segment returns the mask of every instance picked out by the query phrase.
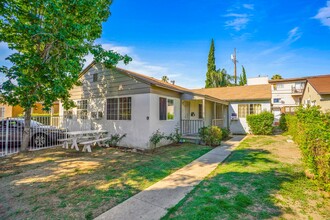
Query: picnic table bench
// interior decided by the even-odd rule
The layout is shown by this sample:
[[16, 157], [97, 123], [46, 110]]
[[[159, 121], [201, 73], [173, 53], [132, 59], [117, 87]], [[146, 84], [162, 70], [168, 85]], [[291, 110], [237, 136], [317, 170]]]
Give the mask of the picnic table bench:
[[[87, 149], [88, 152], [91, 152], [90, 145], [94, 143], [100, 143], [104, 139], [108, 140], [110, 138], [101, 138], [101, 136], [108, 132], [105, 130], [89, 130], [85, 131], [76, 131], [66, 132], [66, 133], [69, 137], [62, 139], [58, 140], [60, 141], [64, 142], [63, 143], [62, 147], [68, 149], [69, 147], [69, 143], [72, 143], [71, 148], [71, 149], [75, 149], [74, 148], [78, 151], [79, 151], [78, 143], [84, 145], [83, 151], [85, 151]], [[91, 142], [87, 148], [88, 144], [89, 143], [86, 144], [85, 142]]]
[[106, 137], [106, 138], [97, 139], [84, 141], [85, 142], [82, 142], [78, 143], [84, 145], [83, 150], [82, 148], [82, 152], [85, 152], [87, 149], [87, 152], [91, 152], [91, 146], [92, 144], [96, 144], [100, 145], [100, 143], [110, 139], [110, 137]]

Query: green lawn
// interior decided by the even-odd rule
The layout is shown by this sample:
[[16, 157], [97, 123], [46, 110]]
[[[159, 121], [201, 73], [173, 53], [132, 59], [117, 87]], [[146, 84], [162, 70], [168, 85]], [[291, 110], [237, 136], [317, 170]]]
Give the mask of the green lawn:
[[106, 149], [100, 148], [94, 148], [92, 153], [84, 153], [58, 148], [26, 153], [0, 159], [0, 219], [91, 219], [132, 196], [209, 151], [210, 147], [191, 144], [186, 144], [179, 146], [171, 146], [159, 148], [152, 154], [133, 153], [111, 148]]
[[330, 198], [329, 194], [319, 191], [314, 182], [304, 176], [299, 150], [295, 144], [286, 142], [286, 136], [252, 136], [242, 142], [229, 158], [202, 182], [175, 207], [171, 209], [167, 216], [163, 219], [187, 219], [191, 220], [216, 219], [267, 219], [271, 218], [288, 219], [330, 219]]

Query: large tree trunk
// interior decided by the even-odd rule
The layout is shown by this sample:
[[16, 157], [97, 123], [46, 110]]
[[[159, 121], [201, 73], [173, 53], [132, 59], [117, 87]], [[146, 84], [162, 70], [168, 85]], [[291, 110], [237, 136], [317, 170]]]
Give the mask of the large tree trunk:
[[26, 108], [25, 111], [24, 121], [24, 125], [23, 138], [21, 146], [21, 151], [27, 151], [29, 146], [30, 138], [30, 133], [31, 115], [31, 108]]

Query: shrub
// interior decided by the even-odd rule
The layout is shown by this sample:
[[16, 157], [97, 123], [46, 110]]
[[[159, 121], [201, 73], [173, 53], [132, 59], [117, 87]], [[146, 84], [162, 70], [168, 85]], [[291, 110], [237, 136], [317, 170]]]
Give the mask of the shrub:
[[230, 131], [226, 128], [221, 128], [222, 134], [222, 140], [223, 140], [229, 137]]
[[249, 126], [252, 133], [256, 135], [268, 135], [272, 134], [273, 128], [274, 115], [270, 112], [263, 112], [257, 115], [248, 115], [247, 117], [247, 121]]
[[113, 146], [113, 147], [117, 146], [120, 141], [124, 138], [125, 138], [127, 134], [120, 135], [118, 134], [113, 134], [115, 135], [110, 135], [110, 139], [106, 141], [106, 144], [110, 145], [108, 146]]
[[200, 137], [202, 142], [203, 142], [207, 145], [213, 146], [217, 146], [221, 144], [222, 136], [222, 132], [220, 128], [216, 126], [211, 126], [209, 127], [203, 127], [199, 129], [199, 137]]
[[156, 148], [158, 143], [163, 139], [165, 138], [165, 137], [164, 133], [162, 133], [158, 130], [156, 130], [151, 136], [149, 140], [150, 140], [150, 142], [154, 145], [153, 148]]
[[177, 129], [176, 127], [175, 132], [171, 133], [170, 135], [166, 136], [166, 139], [175, 143], [179, 143], [180, 142], [182, 138], [182, 134], [180, 132], [178, 127]]
[[279, 126], [282, 131], [287, 131], [287, 127], [286, 116], [284, 113], [282, 113], [279, 121]]
[[301, 107], [297, 110], [295, 115], [287, 117], [287, 121], [288, 131], [295, 141], [299, 146], [302, 152], [303, 160], [305, 166], [312, 175], [317, 181], [321, 187], [327, 191], [330, 191], [330, 113], [322, 113], [318, 107], [311, 107], [303, 108]]

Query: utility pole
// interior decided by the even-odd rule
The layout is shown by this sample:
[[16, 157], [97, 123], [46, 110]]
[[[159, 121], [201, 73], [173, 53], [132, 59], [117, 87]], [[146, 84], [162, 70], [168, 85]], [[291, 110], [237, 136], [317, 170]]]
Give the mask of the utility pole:
[[236, 48], [234, 48], [234, 54], [231, 55], [232, 62], [234, 63], [234, 75], [235, 85], [237, 85], [237, 70], [236, 65], [238, 61], [237, 62], [236, 55]]

